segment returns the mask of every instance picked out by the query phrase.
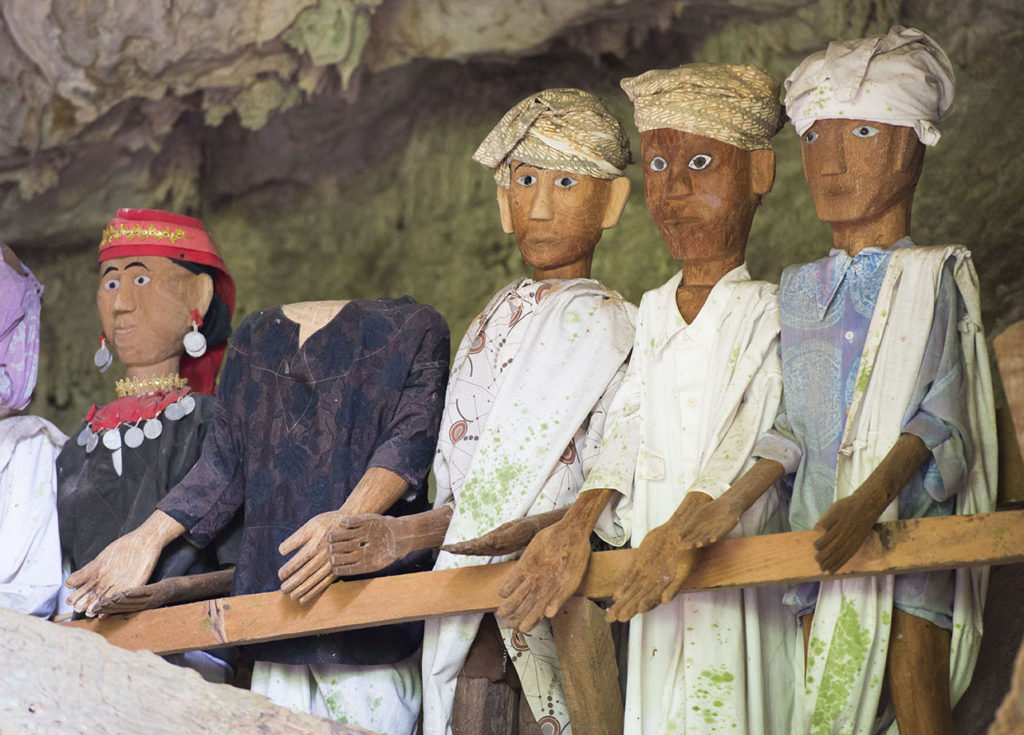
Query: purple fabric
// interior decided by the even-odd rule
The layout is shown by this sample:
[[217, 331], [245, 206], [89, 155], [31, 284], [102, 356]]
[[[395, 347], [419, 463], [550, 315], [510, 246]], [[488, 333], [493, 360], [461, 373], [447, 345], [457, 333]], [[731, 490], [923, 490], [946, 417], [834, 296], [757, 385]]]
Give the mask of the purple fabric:
[[44, 288], [27, 267], [20, 273], [0, 259], [0, 408], [14, 411], [22, 409], [28, 404], [36, 382], [38, 365], [41, 298]]

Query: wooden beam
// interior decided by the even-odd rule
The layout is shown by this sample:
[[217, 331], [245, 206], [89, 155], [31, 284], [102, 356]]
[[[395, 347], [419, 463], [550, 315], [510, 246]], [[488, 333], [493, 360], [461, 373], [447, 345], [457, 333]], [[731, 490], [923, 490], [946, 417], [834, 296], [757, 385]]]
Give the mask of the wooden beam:
[[[497, 564], [386, 577], [335, 584], [316, 602], [304, 608], [278, 592], [224, 598], [97, 620], [64, 623], [98, 632], [114, 645], [133, 650], [147, 649], [161, 654], [282, 639], [450, 615], [492, 611], [503, 601], [496, 592], [513, 563]], [[934, 569], [1024, 562], [1024, 509], [987, 514], [878, 523], [871, 537], [836, 576], [868, 576]], [[816, 566], [812, 542], [817, 534], [811, 531], [724, 540], [703, 550], [697, 567], [684, 586], [684, 591], [784, 584], [830, 578]], [[618, 577], [629, 568], [631, 549], [594, 553], [577, 595], [606, 600], [612, 595]]]

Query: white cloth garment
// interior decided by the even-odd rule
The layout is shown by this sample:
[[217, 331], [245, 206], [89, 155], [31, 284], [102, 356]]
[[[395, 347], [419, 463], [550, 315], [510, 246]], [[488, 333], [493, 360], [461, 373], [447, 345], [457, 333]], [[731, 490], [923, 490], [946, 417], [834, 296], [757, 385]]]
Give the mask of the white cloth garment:
[[[474, 539], [503, 523], [569, 505], [575, 500], [585, 475], [600, 446], [605, 413], [620, 380], [632, 343], [635, 308], [599, 283], [588, 279], [515, 282], [499, 291], [467, 331], [456, 354], [449, 383], [434, 468], [437, 485], [436, 506], [451, 502], [454, 513], [444, 543]], [[449, 733], [456, 681], [483, 616], [467, 615], [426, 621], [424, 644], [424, 730], [427, 735]], [[546, 620], [527, 636], [502, 632], [522, 682], [523, 690], [540, 725], [567, 735], [570, 731], [562, 684]], [[496, 562], [505, 558], [460, 556], [441, 551], [435, 569], [442, 569]], [[531, 640], [539, 642], [536, 649], [529, 649]]]
[[56, 504], [56, 457], [67, 438], [50, 422], [36, 416], [16, 416], [0, 420], [0, 606], [47, 619], [54, 611], [62, 583], [62, 570]]
[[327, 664], [309, 665], [293, 665], [259, 661], [254, 664], [251, 691], [269, 698], [273, 702], [297, 712], [307, 713], [388, 735], [416, 735], [421, 698], [419, 652], [394, 664], [364, 665]]
[[885, 35], [830, 43], [827, 49], [809, 56], [785, 80], [787, 111], [799, 135], [803, 135], [817, 119], [843, 118], [868, 120], [914, 128], [920, 141], [927, 145], [935, 145], [940, 138], [939, 121], [952, 105], [955, 87], [953, 67], [947, 55], [932, 38], [916, 29], [895, 26]]
[[[901, 248], [893, 251], [868, 332], [837, 465], [835, 500], [848, 496], [859, 487], [897, 441], [929, 335], [928, 323], [921, 324], [922, 315], [931, 315], [943, 265], [955, 258], [954, 277], [967, 312], [958, 326], [965, 358], [968, 412], [974, 457], [968, 472], [967, 486], [957, 493], [957, 514], [985, 513], [994, 509], [996, 486], [996, 458], [994, 410], [987, 350], [981, 323], [977, 278], [967, 250], [959, 246]], [[872, 733], [886, 665], [892, 610], [893, 577], [846, 578], [822, 583], [808, 645], [805, 686], [797, 688], [794, 733]], [[956, 703], [970, 681], [980, 643], [988, 568], [956, 569], [950, 673], [952, 704]], [[897, 518], [897, 504], [895, 500], [879, 519], [883, 521]]]
[[[677, 310], [675, 295], [681, 273], [643, 297], [633, 352], [625, 380], [614, 402], [601, 455], [583, 488], [610, 487], [622, 494], [600, 518], [597, 532], [612, 544], [639, 546], [648, 531], [666, 522], [689, 492], [699, 491], [717, 499], [752, 463], [750, 453], [759, 436], [772, 425], [781, 396], [781, 374], [777, 351], [779, 327], [775, 285], [750, 281], [745, 265], [726, 274], [714, 287], [693, 324], [686, 324]], [[665, 733], [782, 733], [789, 727], [792, 697], [791, 641], [796, 637], [796, 623], [782, 605], [780, 588], [691, 592], [630, 620], [625, 734], [661, 735]], [[744, 536], [781, 530], [784, 513], [776, 487], [771, 489], [744, 514], [732, 536]]]

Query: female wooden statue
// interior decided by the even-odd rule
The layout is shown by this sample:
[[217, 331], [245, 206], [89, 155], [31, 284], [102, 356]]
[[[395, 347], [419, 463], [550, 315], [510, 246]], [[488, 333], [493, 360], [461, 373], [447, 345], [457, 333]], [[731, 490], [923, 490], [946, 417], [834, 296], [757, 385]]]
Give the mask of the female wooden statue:
[[[99, 250], [100, 281], [96, 296], [103, 329], [95, 363], [103, 370], [112, 362], [112, 349], [125, 367], [125, 379], [117, 381], [117, 400], [91, 409], [83, 424], [58, 457], [61, 546], [73, 572], [66, 584], [79, 588], [68, 597], [78, 613], [97, 612], [100, 598], [110, 598], [107, 588], [98, 588], [88, 572], [81, 571], [111, 542], [141, 525], [167, 493], [195, 465], [214, 414], [214, 379], [222, 361], [234, 303], [234, 283], [212, 241], [199, 220], [162, 211], [121, 209], [105, 231]], [[238, 540], [227, 533], [202, 553], [183, 538], [164, 550], [151, 573], [140, 583], [215, 571], [235, 561]]]

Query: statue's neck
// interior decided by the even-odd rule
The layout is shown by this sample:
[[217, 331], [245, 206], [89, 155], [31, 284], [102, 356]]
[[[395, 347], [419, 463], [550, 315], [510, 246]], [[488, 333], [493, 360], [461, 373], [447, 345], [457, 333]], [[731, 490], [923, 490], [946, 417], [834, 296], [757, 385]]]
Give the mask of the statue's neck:
[[143, 380], [176, 374], [180, 371], [180, 354], [152, 365], [141, 366], [137, 365], [131, 366], [127, 366], [125, 372], [126, 378], [131, 379]]
[[868, 247], [877, 247], [884, 248], [901, 239], [910, 236], [911, 228], [911, 208], [909, 203], [901, 203], [872, 218], [853, 222], [831, 222], [834, 247], [843, 250], [851, 257]]
[[282, 306], [282, 311], [288, 319], [298, 324], [300, 328], [298, 346], [301, 347], [308, 338], [317, 331], [327, 325], [349, 302], [348, 300], [301, 302]]

